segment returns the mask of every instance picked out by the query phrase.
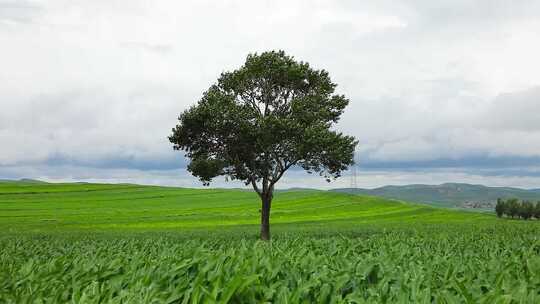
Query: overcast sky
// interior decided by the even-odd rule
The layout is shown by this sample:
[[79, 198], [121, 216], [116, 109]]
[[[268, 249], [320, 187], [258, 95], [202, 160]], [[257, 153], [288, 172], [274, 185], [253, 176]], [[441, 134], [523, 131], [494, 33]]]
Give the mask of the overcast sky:
[[[457, 0], [445, 1], [420, 0], [412, 1], [193, 1], [79, 0], [51, 1], [0, 0], [0, 178], [37, 178], [53, 181], [74, 181], [131, 182], [185, 186], [200, 186], [197, 180], [186, 173], [182, 153], [173, 151], [167, 139], [179, 113], [196, 102], [221, 72], [239, 67], [248, 53], [280, 49], [318, 68], [328, 70], [340, 91], [352, 100], [337, 128], [357, 137], [360, 142], [357, 153], [359, 186], [372, 187], [390, 184], [464, 182], [532, 188], [540, 188], [540, 1]], [[281, 186], [340, 187], [350, 185], [348, 176], [328, 185], [322, 178], [296, 171], [289, 174]], [[215, 186], [239, 186], [219, 179]]]

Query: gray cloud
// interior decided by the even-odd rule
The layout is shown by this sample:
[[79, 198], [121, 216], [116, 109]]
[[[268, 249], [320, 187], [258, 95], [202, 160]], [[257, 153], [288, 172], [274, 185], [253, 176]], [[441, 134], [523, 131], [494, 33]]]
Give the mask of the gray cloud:
[[[179, 113], [195, 102], [221, 72], [239, 66], [249, 52], [281, 48], [316, 67], [327, 69], [351, 102], [338, 128], [360, 139], [358, 156], [362, 169], [366, 171], [366, 183], [374, 176], [396, 182], [398, 171], [416, 183], [429, 170], [445, 170], [447, 179], [462, 177], [473, 181], [480, 175], [499, 184], [503, 172], [513, 173], [515, 183], [531, 183], [540, 155], [540, 124], [538, 107], [540, 95], [540, 19], [539, 1], [471, 1], [288, 1], [266, 2], [163, 1], [150, 3], [143, 1], [0, 1], [0, 26], [0, 62], [0, 144], [0, 176], [43, 177], [56, 180], [80, 178], [106, 178], [107, 172], [118, 180], [129, 180], [129, 174], [134, 174], [138, 180], [166, 180], [158, 171], [168, 176], [186, 164], [181, 153], [173, 151], [166, 138]], [[293, 172], [288, 183], [301, 183], [303, 178], [300, 172]], [[437, 171], [436, 180], [443, 180], [445, 172]]]
[[528, 133], [536, 132], [540, 131], [540, 86], [527, 89], [522, 91], [505, 93], [498, 96], [494, 99], [486, 109], [485, 113], [478, 118], [480, 122], [479, 127], [482, 127], [500, 131], [510, 130], [515, 131], [522, 131]]

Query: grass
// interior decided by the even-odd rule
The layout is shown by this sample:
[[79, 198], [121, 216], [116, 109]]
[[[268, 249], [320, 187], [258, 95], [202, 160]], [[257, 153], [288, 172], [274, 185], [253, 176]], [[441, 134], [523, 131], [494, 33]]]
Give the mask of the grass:
[[320, 191], [289, 191], [277, 193], [272, 208], [273, 241], [269, 242], [258, 241], [259, 200], [251, 191], [211, 189], [203, 190], [131, 185], [10, 183], [2, 182], [0, 186], [0, 303], [309, 303], [540, 303], [540, 226], [537, 221], [500, 220], [491, 214], [465, 212], [379, 198]]
[[[197, 229], [212, 229], [245, 225], [258, 225], [260, 202], [254, 192], [235, 190], [213, 189], [191, 189], [117, 184], [50, 184], [0, 183], [0, 230], [11, 232], [27, 231], [38, 232], [93, 230], [170, 230], [183, 231]], [[330, 223], [335, 227], [354, 227], [358, 226], [415, 223], [476, 223], [495, 220], [492, 215], [452, 211], [375, 197], [307, 190], [280, 192], [276, 193], [272, 208], [271, 222], [274, 226], [301, 225], [315, 226]]]

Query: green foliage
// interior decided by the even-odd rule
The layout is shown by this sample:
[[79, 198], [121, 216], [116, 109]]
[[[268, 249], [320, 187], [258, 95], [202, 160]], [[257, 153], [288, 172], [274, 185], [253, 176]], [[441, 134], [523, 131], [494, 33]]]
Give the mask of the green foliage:
[[498, 217], [505, 215], [509, 216], [513, 218], [516, 216], [523, 219], [527, 220], [535, 217], [540, 220], [540, 202], [535, 204], [529, 201], [524, 201], [520, 202], [516, 199], [502, 200], [504, 199], [498, 199], [495, 211]]
[[330, 231], [320, 237], [308, 231], [299, 234], [278, 233], [272, 242], [261, 242], [241, 234], [221, 233], [210, 236], [183, 236], [175, 233], [142, 235], [125, 234], [113, 236], [108, 235], [80, 234], [63, 236], [29, 235], [0, 237], [0, 303], [269, 303], [538, 303], [540, 299], [540, 246], [537, 229], [508, 221], [502, 227], [452, 226], [419, 226], [409, 228], [341, 233]]
[[232, 179], [239, 179], [247, 184], [263, 181], [259, 191], [264, 192], [272, 188], [288, 168], [297, 165], [310, 172], [317, 172], [328, 179], [339, 177], [341, 171], [353, 163], [353, 154], [357, 142], [353, 137], [344, 135], [331, 129], [336, 122], [349, 102], [344, 96], [334, 94], [336, 85], [331, 80], [326, 70], [313, 70], [308, 63], [296, 61], [282, 51], [248, 55], [244, 65], [235, 71], [222, 73], [217, 82], [208, 89], [196, 106], [190, 108], [179, 116], [179, 123], [173, 130], [169, 139], [176, 150], [185, 150], [192, 162], [187, 169], [207, 185], [216, 176], [225, 175]]
[[518, 199], [510, 199], [507, 201], [508, 207], [508, 215], [514, 218], [514, 217], [519, 215], [519, 209], [520, 205]]
[[523, 201], [520, 206], [519, 211], [519, 213], [520, 217], [526, 220], [527, 220], [534, 216], [534, 211], [535, 207], [533, 203], [529, 201]]

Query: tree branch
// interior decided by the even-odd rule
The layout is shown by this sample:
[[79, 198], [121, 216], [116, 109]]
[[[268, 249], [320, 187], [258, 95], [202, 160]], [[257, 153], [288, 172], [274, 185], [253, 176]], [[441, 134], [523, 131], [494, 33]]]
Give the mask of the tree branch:
[[251, 183], [253, 187], [257, 194], [258, 194], [261, 198], [262, 194], [259, 188], [256, 183], [255, 179], [252, 176], [251, 179]]
[[295, 161], [290, 163], [283, 168], [284, 169], [280, 171], [276, 178], [273, 178], [270, 184], [272, 188], [276, 183], [277, 183], [284, 174], [292, 165], [297, 164], [295, 163], [299, 160], [295, 160]]
[[253, 94], [253, 91], [249, 91], [242, 94], [241, 95], [243, 100], [251, 105], [255, 112], [260, 117], [264, 116], [263, 115], [261, 111], [261, 110], [257, 104], [256, 99]]

